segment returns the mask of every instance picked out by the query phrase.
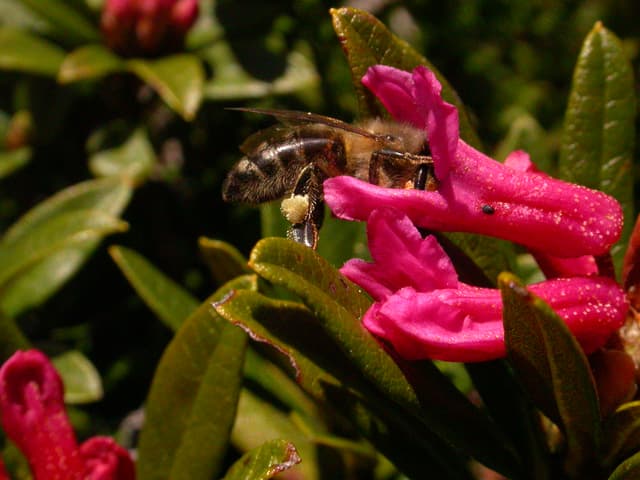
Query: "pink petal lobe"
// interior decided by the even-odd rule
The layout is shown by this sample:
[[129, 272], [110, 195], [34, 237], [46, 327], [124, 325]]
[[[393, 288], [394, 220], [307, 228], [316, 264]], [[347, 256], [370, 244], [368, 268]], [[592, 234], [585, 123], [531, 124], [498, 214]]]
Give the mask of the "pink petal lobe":
[[81, 445], [80, 452], [84, 462], [86, 470], [86, 480], [135, 480], [135, 471], [134, 464], [128, 452], [109, 437], [99, 436], [90, 438]]
[[432, 71], [420, 66], [415, 69], [412, 76], [414, 83], [414, 96], [418, 109], [427, 113], [427, 128], [429, 145], [434, 161], [435, 174], [439, 181], [445, 180], [457, 159], [456, 154], [459, 137], [459, 120], [457, 108], [443, 100], [441, 96], [442, 87]]
[[29, 462], [35, 480], [70, 480], [83, 478], [83, 467], [78, 451], [75, 437], [64, 408], [62, 381], [47, 357], [37, 350], [17, 351], [0, 369], [0, 410], [3, 429], [7, 435], [23, 453]]
[[422, 128], [426, 128], [426, 115], [421, 112], [416, 106], [413, 96], [413, 80], [411, 74], [407, 72], [383, 65], [377, 65], [369, 68], [362, 79], [362, 83], [377, 97], [391, 115], [397, 120], [401, 122], [405, 122]]

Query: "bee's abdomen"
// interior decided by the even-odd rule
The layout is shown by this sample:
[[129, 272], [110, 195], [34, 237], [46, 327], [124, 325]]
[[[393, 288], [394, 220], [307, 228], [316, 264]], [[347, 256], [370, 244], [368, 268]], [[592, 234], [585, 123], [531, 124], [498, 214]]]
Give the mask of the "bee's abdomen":
[[299, 131], [289, 137], [273, 144], [266, 143], [255, 151], [242, 158], [230, 171], [223, 185], [223, 197], [225, 201], [256, 204], [281, 198], [292, 188], [302, 168], [309, 163], [324, 163], [328, 161], [335, 163], [335, 158], [340, 157], [344, 162], [344, 146], [341, 139], [336, 137], [326, 138], [302, 136]]

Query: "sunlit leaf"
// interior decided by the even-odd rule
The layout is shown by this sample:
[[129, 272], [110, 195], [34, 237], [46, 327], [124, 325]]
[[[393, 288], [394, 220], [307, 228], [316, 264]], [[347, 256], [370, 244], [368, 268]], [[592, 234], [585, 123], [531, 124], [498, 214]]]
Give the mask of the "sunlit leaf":
[[[9, 315], [16, 316], [26, 310], [42, 303], [54, 293], [70, 278], [77, 272], [95, 249], [104, 235], [121, 231], [126, 225], [115, 218], [120, 215], [130, 199], [132, 191], [127, 183], [117, 179], [84, 182], [65, 189], [37, 205], [18, 220], [6, 233], [0, 243], [0, 252], [6, 244], [15, 247], [21, 243], [29, 244], [34, 237], [48, 231], [51, 237], [41, 239], [47, 252], [38, 259], [33, 258], [19, 267], [19, 274], [13, 276], [0, 293], [0, 307]], [[77, 220], [90, 221], [91, 212], [96, 212], [97, 218], [108, 218], [113, 224], [113, 228], [86, 230], [84, 237], [80, 230], [67, 240], [61, 239], [62, 243], [47, 245], [47, 241], [52, 242], [56, 238], [46, 225], [58, 221], [62, 217], [75, 212]]]
[[101, 77], [114, 72], [122, 70], [125, 66], [124, 62], [103, 45], [97, 44], [95, 45], [85, 45], [67, 54], [61, 64], [58, 74], [58, 81], [61, 83], [69, 83], [77, 81]]
[[[295, 444], [300, 455], [305, 460], [299, 465], [294, 467], [296, 462], [288, 465], [294, 469], [281, 477], [290, 479], [301, 478], [311, 480], [320, 479], [319, 451], [317, 447], [312, 440], [293, 424], [289, 416], [270, 403], [261, 399], [246, 389], [240, 395], [235, 423], [231, 436], [231, 440], [234, 446], [242, 451], [250, 453], [266, 442], [284, 438]], [[240, 465], [237, 461], [227, 474], [226, 478], [234, 471], [232, 478], [255, 478], [253, 477], [236, 477]], [[251, 472], [252, 468], [247, 469], [245, 473]]]
[[214, 279], [218, 284], [222, 284], [237, 276], [251, 272], [247, 265], [247, 259], [232, 245], [224, 241], [203, 237], [199, 237], [198, 242], [200, 252]]
[[247, 453], [234, 463], [223, 478], [223, 480], [266, 480], [284, 471], [301, 462], [301, 458], [298, 454], [294, 444], [284, 440], [272, 440], [253, 450]]
[[228, 283], [210, 297], [184, 322], [163, 354], [154, 377], [146, 405], [146, 422], [141, 433], [137, 466], [137, 478], [144, 480], [172, 478], [198, 480], [215, 478], [222, 466], [235, 416], [237, 401], [242, 382], [242, 370], [247, 337], [244, 332], [211, 312], [212, 303], [219, 301], [233, 289], [255, 288], [255, 277], [245, 276]]
[[63, 0], [18, 0], [35, 13], [51, 27], [57, 38], [67, 43], [79, 43], [95, 41], [99, 40], [100, 36], [97, 26], [91, 23], [91, 21]]
[[623, 405], [615, 411], [613, 415], [606, 419], [603, 426], [602, 455], [602, 463], [606, 466], [611, 466], [613, 461], [617, 460], [619, 461], [630, 455], [640, 450], [640, 401], [636, 401]]
[[504, 312], [505, 340], [509, 359], [525, 388], [537, 404], [551, 419], [560, 424], [567, 438], [568, 450], [565, 466], [568, 472], [574, 475], [591, 462], [600, 436], [600, 411], [594, 382], [584, 353], [566, 325], [546, 303], [532, 294], [511, 274], [505, 273], [498, 278], [503, 298]]
[[618, 271], [620, 270], [627, 241], [631, 233], [634, 218], [632, 162], [634, 151], [636, 102], [633, 68], [619, 39], [598, 21], [585, 40], [574, 71], [572, 88], [565, 117], [559, 164], [559, 174], [561, 178], [603, 191], [615, 197], [622, 205], [625, 220], [621, 240], [612, 248], [612, 255]]
[[72, 350], [56, 356], [51, 359], [56, 369], [61, 376], [63, 381], [65, 391], [64, 396], [65, 403], [70, 404], [78, 404], [95, 402], [101, 399], [103, 395], [102, 383], [100, 375], [92, 363], [81, 352]]
[[39, 37], [24, 31], [11, 29], [6, 27], [0, 27], [0, 69], [11, 70], [50, 76], [55, 76], [64, 57], [64, 51], [57, 46]]
[[28, 147], [24, 147], [10, 151], [0, 151], [0, 179], [10, 176], [11, 174], [28, 164], [31, 158], [32, 150]]
[[149, 307], [170, 329], [177, 331], [185, 320], [199, 305], [198, 300], [160, 271], [141, 255], [132, 250], [122, 246], [113, 246], [108, 249], [111, 256], [138, 294]]
[[137, 182], [143, 181], [150, 173], [155, 163], [156, 155], [145, 131], [137, 128], [123, 144], [114, 148], [100, 151], [91, 156], [89, 160], [89, 167], [93, 175], [99, 177], [118, 176], [125, 176]]
[[193, 120], [202, 99], [204, 79], [204, 72], [201, 62], [196, 56], [189, 54], [177, 54], [154, 60], [131, 59], [127, 63], [127, 68], [137, 75], [154, 89], [170, 107], [181, 115], [187, 120]]
[[620, 464], [609, 477], [608, 480], [636, 480], [640, 475], [640, 451], [631, 456]]

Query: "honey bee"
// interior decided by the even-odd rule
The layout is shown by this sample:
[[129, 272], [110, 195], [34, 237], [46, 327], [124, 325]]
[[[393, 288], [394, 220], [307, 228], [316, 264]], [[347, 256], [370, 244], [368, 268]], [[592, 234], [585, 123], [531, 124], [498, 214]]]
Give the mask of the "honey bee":
[[298, 111], [239, 108], [233, 110], [270, 115], [278, 119], [280, 123], [251, 135], [239, 148], [246, 155], [232, 167], [223, 184], [222, 198], [228, 202], [236, 202], [254, 205], [282, 198], [281, 211], [291, 225], [287, 237], [315, 249], [319, 230], [324, 216], [322, 183], [327, 178], [340, 175], [349, 175], [376, 185], [392, 188], [410, 188], [436, 190], [437, 184], [425, 132], [407, 124], [378, 119], [371, 119], [358, 124], [350, 124], [330, 117]]

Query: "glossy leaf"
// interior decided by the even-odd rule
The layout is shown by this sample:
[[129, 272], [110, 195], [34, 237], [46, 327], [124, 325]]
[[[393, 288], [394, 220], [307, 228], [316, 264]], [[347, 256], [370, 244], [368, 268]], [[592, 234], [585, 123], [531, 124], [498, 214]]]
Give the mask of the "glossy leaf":
[[630, 235], [634, 216], [633, 203], [633, 183], [632, 162], [634, 150], [635, 113], [636, 109], [633, 69], [618, 38], [597, 22], [585, 40], [574, 71], [572, 88], [565, 117], [559, 164], [559, 174], [561, 178], [603, 191], [617, 198], [623, 208], [625, 222], [621, 239], [612, 249], [612, 255], [618, 272], [621, 266], [625, 248]]
[[55, 76], [64, 57], [64, 51], [57, 46], [39, 37], [24, 31], [11, 29], [6, 27], [0, 27], [0, 69], [13, 70], [29, 73], [50, 76]]
[[80, 232], [70, 243], [64, 242], [34, 263], [24, 264], [21, 268], [19, 274], [10, 279], [9, 283], [5, 284], [0, 295], [0, 306], [8, 315], [17, 316], [25, 310], [40, 304], [52, 295], [70, 278], [77, 272], [95, 249], [104, 235], [122, 230], [127, 225], [116, 221], [115, 217], [120, 215], [131, 197], [131, 188], [123, 181], [116, 179], [105, 181], [91, 181], [78, 184], [64, 190], [37, 205], [23, 216], [9, 229], [0, 243], [0, 252], [5, 244], [16, 245], [46, 230], [46, 224], [56, 221], [60, 221], [59, 217], [75, 212], [86, 220], [88, 213], [92, 211], [102, 218], [111, 218], [110, 222], [115, 222], [113, 231], [108, 229], [101, 233], [99, 230], [88, 231], [85, 239]]
[[123, 246], [113, 246], [109, 248], [109, 253], [127, 279], [148, 307], [173, 331], [177, 331], [183, 323], [196, 309], [199, 304], [197, 299], [191, 295], [179, 285], [161, 272], [140, 254]]
[[350, 7], [345, 7], [330, 10], [334, 29], [345, 53], [351, 69], [353, 82], [358, 100], [360, 115], [364, 117], [389, 116], [387, 112], [369, 91], [362, 85], [361, 80], [369, 67], [378, 64], [384, 64], [408, 71], [413, 70], [416, 66], [423, 65], [434, 71], [443, 88], [442, 93], [444, 99], [457, 107], [460, 113], [460, 129], [461, 137], [471, 145], [479, 146], [480, 142], [469, 121], [463, 105], [459, 97], [453, 88], [431, 63], [416, 51], [405, 41], [396, 36], [381, 22], [368, 12]]
[[260, 80], [251, 76], [238, 61], [228, 43], [222, 41], [218, 41], [211, 46], [199, 53], [210, 65], [213, 71], [213, 76], [204, 86], [204, 97], [210, 100], [232, 100], [264, 97], [270, 95], [280, 95], [295, 92], [312, 90], [319, 85], [319, 77], [312, 62], [301, 51], [292, 51], [287, 56], [285, 69], [282, 75], [269, 82]]
[[97, 27], [64, 0], [20, 0], [20, 2], [26, 6], [46, 22], [55, 31], [56, 37], [68, 43], [80, 43], [100, 40], [100, 35]]
[[561, 426], [567, 438], [568, 451], [565, 467], [569, 473], [574, 475], [591, 465], [600, 437], [600, 412], [594, 381], [583, 351], [565, 324], [546, 303], [532, 294], [511, 274], [505, 273], [499, 277], [499, 285], [503, 296], [505, 336], [508, 357], [524, 387], [544, 413]]
[[301, 462], [301, 459], [293, 443], [285, 440], [272, 440], [247, 453], [233, 464], [223, 479], [224, 480], [266, 480], [284, 471]]
[[240, 275], [251, 272], [248, 267], [246, 258], [232, 245], [224, 241], [203, 237], [199, 237], [198, 242], [200, 252], [214, 279], [218, 284], [222, 284]]
[[[294, 444], [303, 461], [300, 465], [294, 466], [296, 462], [289, 465], [292, 469], [288, 472], [282, 474], [282, 478], [313, 480], [320, 480], [319, 450], [313, 441], [309, 438], [293, 423], [288, 415], [272, 404], [259, 398], [248, 390], [244, 389], [240, 396], [236, 418], [230, 439], [235, 447], [241, 451], [250, 453], [266, 442], [284, 438]], [[233, 465], [227, 474], [231, 474], [234, 469]], [[239, 466], [237, 461], [235, 467]]]
[[640, 477], [640, 451], [631, 456], [619, 465], [609, 477], [608, 480], [635, 480]]
[[125, 67], [125, 63], [117, 56], [104, 46], [99, 44], [82, 46], [66, 55], [62, 63], [58, 72], [58, 81], [61, 83], [69, 83], [77, 81], [98, 78], [121, 70]]
[[79, 351], [72, 350], [51, 358], [56, 369], [62, 378], [64, 386], [64, 401], [68, 404], [79, 404], [95, 402], [101, 399], [103, 395], [103, 389], [100, 375], [92, 363]]
[[31, 158], [32, 152], [31, 148], [27, 147], [23, 147], [18, 149], [10, 151], [0, 151], [0, 179], [10, 176], [13, 173], [28, 164]]
[[17, 350], [26, 350], [30, 348], [30, 344], [29, 341], [18, 327], [16, 323], [13, 319], [0, 311], [0, 362], [4, 362]]
[[133, 180], [138, 183], [143, 181], [150, 173], [155, 163], [156, 156], [150, 141], [146, 133], [143, 129], [137, 129], [131, 135], [123, 144], [114, 148], [100, 151], [91, 156], [89, 160], [89, 168], [94, 176], [100, 177], [117, 176], [124, 176]]
[[6, 231], [2, 241], [14, 241], [18, 238], [27, 234], [34, 229], [58, 215], [72, 211], [93, 209], [118, 217], [130, 199], [132, 192], [130, 184], [122, 179], [114, 178], [105, 179], [85, 181], [71, 186], [59, 192], [33, 207]]
[[619, 461], [635, 452], [640, 451], [640, 401], [635, 401], [623, 405], [616, 410], [604, 423], [603, 429], [602, 454], [602, 463], [606, 466], [610, 467], [615, 460]]
[[467, 478], [460, 468], [462, 464], [460, 457], [454, 455], [450, 447], [425, 428], [422, 423], [406, 415], [370, 385], [354, 367], [343, 352], [337, 347], [320, 327], [309, 310], [299, 303], [272, 299], [257, 293], [244, 290], [236, 292], [215, 306], [217, 312], [230, 321], [243, 327], [254, 340], [271, 345], [288, 358], [298, 382], [304, 390], [323, 404], [335, 409], [335, 413], [351, 423], [400, 469], [412, 478], [422, 478], [426, 472], [445, 478]]
[[39, 225], [17, 241], [5, 241], [0, 244], [0, 285], [5, 284], [17, 274], [26, 272], [40, 261], [66, 248], [82, 245], [89, 240], [97, 240], [108, 234], [125, 231], [127, 227], [126, 223], [114, 217], [97, 210], [79, 210], [60, 214], [45, 223]]
[[[314, 314], [318, 322], [354, 365], [383, 393], [426, 423], [428, 427], [482, 462], [495, 468], [509, 473], [517, 469], [514, 454], [510, 452], [504, 440], [489, 421], [462, 396], [432, 364], [423, 363], [420, 375], [408, 375], [417, 379], [414, 385], [410, 385], [399, 366], [362, 325], [359, 320], [371, 303], [359, 288], [346, 279], [313, 250], [288, 240], [272, 238], [260, 241], [251, 253], [250, 265], [260, 276], [295, 293]], [[403, 365], [404, 370], [411, 370], [411, 365]]]
[[219, 301], [233, 289], [255, 288], [255, 278], [245, 275], [225, 285], [209, 298], [184, 322], [163, 354], [154, 377], [146, 405], [146, 421], [140, 437], [137, 476], [138, 480], [164, 479], [168, 478], [197, 480], [215, 478], [221, 469], [235, 415], [237, 402], [242, 382], [242, 370], [247, 337], [244, 332], [211, 312], [212, 303]]
[[199, 59], [195, 55], [185, 54], [177, 54], [153, 60], [132, 59], [127, 62], [127, 68], [151, 86], [170, 107], [181, 115], [187, 120], [193, 120], [200, 105], [203, 93], [204, 71]]

